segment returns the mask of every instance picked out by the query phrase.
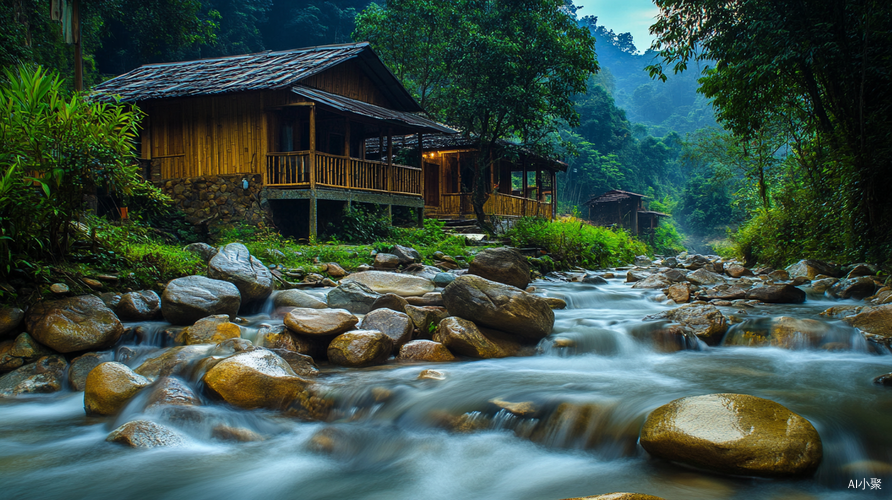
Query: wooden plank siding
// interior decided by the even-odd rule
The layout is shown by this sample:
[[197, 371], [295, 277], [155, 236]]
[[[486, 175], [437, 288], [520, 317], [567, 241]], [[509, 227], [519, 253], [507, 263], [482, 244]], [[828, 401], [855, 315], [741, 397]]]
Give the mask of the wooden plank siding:
[[301, 81], [302, 84], [321, 90], [390, 109], [392, 104], [361, 69], [357, 61], [350, 60], [320, 73], [309, 77]]

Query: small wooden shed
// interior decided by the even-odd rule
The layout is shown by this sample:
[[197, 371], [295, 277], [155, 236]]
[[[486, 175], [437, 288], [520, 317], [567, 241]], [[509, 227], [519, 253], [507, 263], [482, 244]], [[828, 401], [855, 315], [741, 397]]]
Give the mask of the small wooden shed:
[[[261, 202], [270, 207], [277, 225], [294, 226], [294, 233], [316, 237], [318, 224], [335, 222], [344, 203], [356, 202], [416, 208], [420, 215], [424, 202], [424, 178], [420, 167], [394, 164], [390, 154], [385, 162], [365, 158], [365, 141], [372, 138], [392, 151], [393, 135], [455, 132], [427, 117], [421, 107], [366, 43], [324, 46], [190, 61], [146, 65], [96, 86], [94, 98], [137, 103], [147, 114], [141, 137], [141, 156], [149, 165], [150, 180], [163, 181], [200, 178], [205, 180], [187, 185], [208, 187], [209, 180], [234, 175], [248, 190], [250, 175], [260, 186]], [[201, 218], [205, 213], [189, 214], [192, 219]]]
[[652, 231], [656, 226], [660, 217], [669, 217], [668, 214], [646, 210], [643, 200], [648, 197], [644, 195], [622, 190], [612, 190], [591, 198], [584, 204], [589, 209], [588, 218], [592, 223], [602, 226], [615, 226], [622, 227], [635, 235], [646, 230]]

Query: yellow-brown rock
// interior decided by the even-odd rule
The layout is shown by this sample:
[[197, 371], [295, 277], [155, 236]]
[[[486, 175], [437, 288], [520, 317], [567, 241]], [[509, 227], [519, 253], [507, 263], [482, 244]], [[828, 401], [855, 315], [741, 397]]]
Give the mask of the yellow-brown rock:
[[354, 367], [370, 366], [384, 363], [391, 354], [393, 347], [393, 342], [391, 338], [377, 330], [355, 330], [340, 335], [331, 341], [327, 350], [328, 358], [331, 363], [343, 366]]
[[749, 476], [777, 477], [811, 475], [822, 460], [822, 443], [817, 431], [807, 420], [775, 402], [749, 395], [735, 394], [711, 394], [678, 399], [656, 409], [647, 417], [640, 435], [640, 445], [653, 456], [720, 473]]
[[230, 322], [228, 315], [223, 314], [206, 317], [199, 320], [193, 325], [182, 330], [177, 337], [178, 342], [185, 345], [206, 344], [217, 344], [226, 340], [240, 337], [241, 333], [240, 327], [236, 324]]
[[552, 310], [561, 310], [567, 308], [567, 303], [565, 300], [555, 297], [543, 297], [543, 298]]
[[150, 391], [146, 401], [145, 410], [148, 411], [159, 409], [165, 406], [201, 406], [200, 400], [193, 390], [183, 381], [175, 377], [164, 377], [155, 382]]
[[399, 361], [418, 362], [448, 362], [453, 361], [457, 358], [441, 343], [427, 340], [414, 340], [409, 342], [401, 347], [397, 358]]
[[40, 343], [62, 353], [74, 352], [108, 347], [114, 344], [123, 334], [123, 324], [98, 296], [86, 295], [59, 300], [39, 303], [31, 307], [25, 319], [28, 332]]
[[150, 380], [136, 373], [124, 364], [116, 362], [103, 362], [90, 371], [85, 384], [84, 403], [85, 410], [88, 415], [113, 415], [123, 408], [126, 403], [142, 389], [150, 385]]
[[19, 328], [24, 318], [25, 314], [22, 309], [15, 307], [2, 307], [0, 310], [0, 338], [13, 333]]
[[457, 317], [450, 317], [441, 321], [433, 337], [434, 341], [439, 342], [446, 346], [450, 351], [467, 356], [484, 359], [509, 357], [518, 355], [522, 348], [521, 344], [508, 339], [500, 337], [491, 332], [487, 335], [471, 321]]
[[263, 436], [249, 429], [238, 427], [233, 427], [220, 424], [214, 427], [211, 434], [213, 438], [223, 441], [240, 442], [248, 442], [263, 441], [266, 439]]
[[892, 337], [892, 304], [888, 304], [874, 307], [866, 307], [860, 311], [857, 315], [847, 317], [842, 319], [847, 323], [863, 331], [868, 333], [885, 337]]
[[199, 344], [201, 345], [183, 346], [178, 346], [169, 348], [161, 351], [156, 355], [146, 360], [138, 367], [134, 371], [143, 376], [150, 378], [156, 378], [160, 376], [166, 376], [183, 372], [191, 364], [211, 354], [215, 346], [208, 344]]
[[308, 382], [296, 375], [287, 362], [273, 352], [262, 349], [240, 352], [219, 362], [204, 375], [202, 380], [210, 393], [235, 406], [247, 409], [263, 408], [280, 409], [285, 407], [306, 389]]
[[357, 317], [345, 309], [326, 309], [294, 308], [284, 319], [284, 323], [291, 331], [301, 335], [316, 336], [329, 336], [338, 335], [352, 329], [359, 321]]
[[26, 333], [21, 333], [12, 341], [0, 342], [0, 373], [10, 371], [18, 368], [24, 365], [35, 361], [41, 357], [53, 354], [53, 352], [37, 342], [32, 337]]

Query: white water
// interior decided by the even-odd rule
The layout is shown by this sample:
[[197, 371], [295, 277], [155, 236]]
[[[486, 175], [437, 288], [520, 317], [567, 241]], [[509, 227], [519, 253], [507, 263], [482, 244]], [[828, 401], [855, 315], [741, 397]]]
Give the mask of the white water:
[[[536, 283], [539, 292], [566, 299], [570, 308], [556, 312], [555, 336], [573, 339], [576, 347], [544, 348], [540, 356], [440, 364], [395, 365], [358, 370], [324, 369], [321, 378], [338, 387], [342, 420], [331, 424], [299, 422], [270, 412], [237, 410], [213, 403], [201, 408], [201, 422], [170, 422], [157, 415], [141, 415], [140, 401], [134, 401], [116, 418], [84, 417], [82, 393], [67, 392], [18, 400], [0, 400], [0, 498], [229, 499], [259, 498], [340, 499], [557, 499], [619, 491], [635, 491], [671, 499], [756, 498], [888, 498], [892, 483], [892, 458], [892, 391], [871, 384], [874, 377], [892, 371], [892, 356], [871, 354], [862, 342], [843, 352], [767, 348], [717, 347], [662, 355], [628, 334], [642, 325], [641, 318], [668, 308], [616, 280], [607, 286]], [[825, 460], [812, 478], [792, 480], [734, 478], [695, 471], [649, 457], [636, 443], [637, 429], [649, 411], [676, 398], [718, 392], [746, 393], [777, 401], [810, 420], [822, 436]], [[535, 422], [494, 411], [487, 401], [493, 398], [516, 402], [530, 401], [547, 410], [565, 402], [597, 405], [598, 411], [582, 425], [556, 425], [530, 439]], [[154, 418], [189, 437], [186, 447], [133, 450], [103, 441], [111, 429], [133, 418]], [[264, 442], [229, 444], [211, 439], [210, 428], [219, 423], [248, 428], [268, 437]], [[812, 301], [800, 306], [771, 306], [746, 311], [749, 317], [790, 315], [812, 317], [831, 302]], [[485, 422], [483, 430], [470, 434], [441, 429], [443, 414]], [[134, 366], [158, 345], [161, 335], [146, 335], [127, 363]], [[331, 452], [315, 451], [311, 438], [323, 428], [334, 436]], [[882, 479], [883, 491], [847, 489], [850, 480]], [[415, 379], [427, 367], [446, 373], [444, 381]], [[384, 402], [371, 396], [374, 388], [387, 388], [392, 395]], [[271, 322], [268, 311], [249, 320]], [[855, 333], [832, 321], [846, 336]]]

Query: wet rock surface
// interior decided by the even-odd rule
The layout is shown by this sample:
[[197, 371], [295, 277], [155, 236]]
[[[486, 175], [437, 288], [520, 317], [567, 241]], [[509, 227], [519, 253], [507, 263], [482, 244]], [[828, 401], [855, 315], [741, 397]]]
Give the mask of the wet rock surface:
[[68, 366], [64, 357], [56, 355], [40, 357], [36, 362], [25, 365], [12, 371], [0, 377], [0, 398], [5, 398], [34, 394], [41, 394], [61, 391]]
[[219, 252], [212, 257], [208, 263], [208, 278], [229, 282], [236, 286], [240, 294], [242, 302], [246, 304], [264, 299], [270, 295], [273, 289], [273, 278], [268, 268], [260, 261], [251, 255], [247, 248], [241, 243], [232, 243], [221, 248]]
[[135, 372], [125, 365], [117, 362], [105, 362], [98, 365], [88, 373], [85, 385], [84, 402], [84, 409], [88, 415], [113, 415], [120, 411], [129, 400], [144, 388], [150, 385], [151, 381]]
[[58, 352], [67, 353], [109, 347], [119, 340], [124, 330], [122, 323], [114, 313], [96, 296], [86, 295], [55, 301], [41, 302], [31, 307], [25, 321], [28, 332], [40, 343]]
[[360, 320], [346, 309], [311, 309], [297, 308], [288, 313], [284, 320], [285, 326], [294, 333], [309, 336], [331, 336], [343, 333], [353, 328]]
[[712, 394], [703, 396], [681, 398], [658, 408], [649, 414], [641, 431], [640, 443], [651, 455], [720, 473], [750, 476], [774, 477], [811, 475], [822, 461], [822, 443], [819, 435], [810, 422], [779, 404], [762, 398], [738, 394]]
[[476, 275], [492, 281], [513, 286], [522, 290], [527, 288], [530, 281], [530, 266], [526, 258], [515, 248], [503, 247], [483, 250], [475, 256], [468, 269], [468, 274]]
[[329, 361], [334, 364], [350, 367], [361, 367], [382, 364], [389, 358], [393, 348], [393, 340], [382, 332], [374, 330], [355, 330], [337, 336], [329, 345], [327, 351]]
[[105, 441], [116, 443], [135, 448], [150, 448], [166, 446], [180, 446], [185, 444], [185, 440], [183, 436], [166, 427], [152, 421], [146, 420], [137, 420], [125, 424], [111, 432]]
[[383, 294], [392, 293], [396, 295], [404, 297], [413, 296], [421, 296], [427, 293], [436, 290], [434, 284], [428, 279], [410, 275], [379, 271], [366, 271], [352, 274], [341, 281], [341, 284], [353, 282], [364, 285], [377, 293]]
[[509, 333], [527, 341], [536, 341], [550, 334], [554, 324], [554, 314], [547, 301], [511, 286], [498, 283], [474, 275], [465, 275], [459, 277], [443, 290], [443, 299], [450, 314], [474, 321], [479, 325]]
[[204, 317], [219, 314], [227, 314], [231, 320], [235, 318], [241, 303], [241, 296], [237, 287], [230, 283], [201, 276], [190, 276], [173, 280], [165, 287], [162, 297], [162, 313], [165, 320], [175, 325], [190, 325]]

